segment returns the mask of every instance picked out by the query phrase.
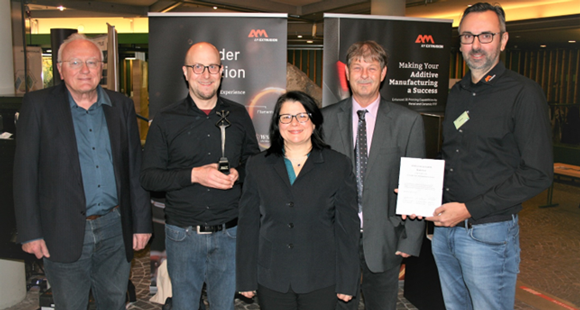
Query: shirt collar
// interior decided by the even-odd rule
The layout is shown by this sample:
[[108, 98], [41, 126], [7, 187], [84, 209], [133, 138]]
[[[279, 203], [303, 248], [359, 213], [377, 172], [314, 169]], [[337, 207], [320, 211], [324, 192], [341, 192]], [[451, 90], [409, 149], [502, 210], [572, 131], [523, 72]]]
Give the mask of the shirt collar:
[[[197, 106], [194, 101], [190, 94], [188, 93], [186, 102], [187, 100], [188, 109], [202, 113], [203, 113]], [[220, 108], [222, 103], [221, 100], [220, 96], [218, 94], [216, 105], [211, 109], [212, 111], [217, 110]]]
[[[91, 106], [92, 109], [94, 107], [97, 108], [101, 106], [104, 105], [112, 106], [112, 103], [109, 96], [106, 93], [100, 85], [98, 85], [96, 89], [98, 97], [96, 103]], [[69, 104], [71, 108], [78, 106], [76, 102], [74, 100], [70, 92], [67, 87], [67, 92], [69, 100]]]
[[352, 111], [353, 115], [356, 115], [358, 110], [367, 110], [369, 115], [373, 116], [373, 117], [377, 115], [380, 99], [381, 101], [381, 96], [379, 95], [373, 102], [363, 109], [357, 101], [356, 101], [354, 97], [352, 97]]
[[488, 72], [480, 81], [481, 83], [490, 84], [494, 84], [503, 73], [504, 73], [505, 69], [504, 63], [500, 61], [497, 65]]
[[496, 83], [499, 78], [506, 70], [505, 66], [502, 61], [499, 61], [489, 72], [484, 75], [478, 83], [474, 84], [471, 81], [471, 73], [469, 72], [465, 75], [461, 82], [464, 87], [468, 88], [471, 86], [492, 85]]

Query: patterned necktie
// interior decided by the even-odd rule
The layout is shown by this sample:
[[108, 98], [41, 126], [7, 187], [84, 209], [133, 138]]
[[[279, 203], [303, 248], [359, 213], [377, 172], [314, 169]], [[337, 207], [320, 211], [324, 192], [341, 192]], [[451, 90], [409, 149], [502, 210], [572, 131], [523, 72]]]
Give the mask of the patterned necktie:
[[367, 149], [367, 136], [365, 114], [369, 111], [365, 110], [358, 110], [357, 112], [359, 119], [358, 124], [357, 137], [357, 141], [355, 149], [356, 178], [357, 182], [358, 202], [359, 209], [359, 213], [362, 212], [363, 181], [366, 170], [368, 160]]

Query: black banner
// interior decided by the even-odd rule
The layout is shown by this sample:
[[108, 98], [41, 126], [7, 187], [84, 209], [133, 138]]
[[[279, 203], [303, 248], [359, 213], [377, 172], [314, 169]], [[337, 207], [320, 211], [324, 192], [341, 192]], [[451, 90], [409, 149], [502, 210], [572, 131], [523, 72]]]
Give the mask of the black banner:
[[245, 105], [254, 122], [258, 140], [262, 148], [269, 147], [268, 131], [272, 110], [278, 96], [286, 91], [287, 29], [287, 14], [236, 13], [232, 14], [214, 13], [149, 13], [149, 86], [150, 118], [153, 118], [160, 109], [187, 96], [187, 85], [183, 75], [182, 68], [187, 50], [195, 43], [204, 41], [215, 45], [220, 53], [224, 69], [220, 92], [221, 96]]
[[382, 85], [381, 96], [387, 100], [406, 106], [421, 112], [443, 112], [447, 97], [449, 80], [449, 67], [452, 20], [444, 20], [398, 17], [390, 16], [370, 16], [335, 14], [325, 14], [324, 40], [323, 87], [323, 106], [327, 106], [350, 96], [348, 84], [345, 75], [344, 67], [346, 60], [346, 52], [353, 43], [366, 40], [373, 40], [383, 46], [389, 55], [387, 68], [387, 75]]

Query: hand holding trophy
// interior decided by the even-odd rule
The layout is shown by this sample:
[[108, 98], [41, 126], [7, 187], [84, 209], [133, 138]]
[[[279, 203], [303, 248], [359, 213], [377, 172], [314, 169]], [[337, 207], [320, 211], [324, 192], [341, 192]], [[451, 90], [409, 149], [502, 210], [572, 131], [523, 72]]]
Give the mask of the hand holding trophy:
[[231, 125], [230, 121], [225, 118], [229, 115], [229, 111], [222, 110], [221, 112], [219, 111], [216, 112], [217, 115], [220, 116], [220, 120], [215, 125], [220, 128], [221, 132], [221, 139], [222, 155], [218, 162], [218, 170], [226, 175], [229, 174], [230, 168], [229, 162], [225, 154], [225, 145], [226, 133], [225, 129]]

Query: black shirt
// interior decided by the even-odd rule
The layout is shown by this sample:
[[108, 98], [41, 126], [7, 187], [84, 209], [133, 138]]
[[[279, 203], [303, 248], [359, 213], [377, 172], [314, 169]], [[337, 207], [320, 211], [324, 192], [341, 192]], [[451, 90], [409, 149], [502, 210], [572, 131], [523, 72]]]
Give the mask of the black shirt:
[[[167, 107], [156, 115], [150, 127], [146, 142], [140, 179], [143, 187], [148, 190], [166, 192], [166, 204], [165, 211], [167, 224], [183, 227], [199, 225], [217, 225], [225, 223], [237, 217], [238, 213], [238, 203], [241, 193], [241, 183], [244, 178], [244, 165], [248, 157], [259, 152], [255, 131], [251, 120], [244, 106], [229, 100], [219, 97], [216, 105], [208, 115], [198, 109], [190, 96], [183, 100]], [[222, 190], [206, 187], [200, 184], [191, 182], [191, 172], [193, 168], [217, 162], [222, 155], [220, 130], [216, 125], [220, 119], [216, 111], [229, 111], [227, 118], [232, 124], [226, 128], [226, 138], [225, 155], [228, 159], [231, 167], [239, 171], [239, 178], [231, 190]]]
[[[444, 202], [464, 202], [475, 224], [480, 219], [496, 215], [515, 214], [521, 210], [521, 203], [531, 198], [551, 185], [553, 173], [553, 163], [551, 137], [551, 128], [548, 115], [548, 106], [543, 92], [539, 85], [529, 79], [509, 70], [500, 62], [476, 84], [472, 84], [470, 72], [450, 90], [443, 125], [443, 142], [442, 153], [445, 163]], [[466, 110], [470, 119], [457, 129], [454, 123]]]

